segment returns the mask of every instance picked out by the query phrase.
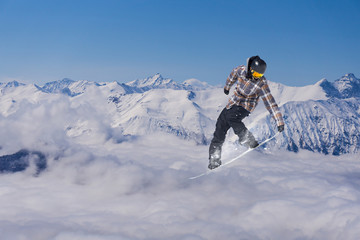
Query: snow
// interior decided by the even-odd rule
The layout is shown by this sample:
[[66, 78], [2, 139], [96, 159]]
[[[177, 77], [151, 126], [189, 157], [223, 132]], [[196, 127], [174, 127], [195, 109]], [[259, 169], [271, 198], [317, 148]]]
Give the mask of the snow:
[[170, 87], [174, 87], [176, 88], [178, 84], [173, 80], [171, 79], [165, 79], [161, 76], [162, 75], [158, 73], [153, 76], [145, 79], [137, 79], [126, 84], [131, 87], [143, 88], [147, 89], [148, 88], [159, 88]]
[[189, 79], [188, 79], [183, 82], [183, 85], [188, 88], [192, 88], [196, 90], [202, 90], [211, 88], [211, 86], [205, 82], [203, 82], [197, 79], [193, 78]]
[[[328, 102], [311, 91], [322, 83], [304, 87], [307, 94], [303, 96], [298, 94], [298, 89], [274, 84], [269, 87], [282, 103], [282, 110], [286, 110], [289, 123], [294, 120], [294, 128], [278, 136], [268, 144], [267, 148], [253, 151], [219, 171], [195, 180], [187, 179], [206, 171], [209, 145], [199, 144], [196, 133], [202, 133], [207, 136], [213, 131], [216, 118], [226, 103], [228, 97], [222, 93], [222, 88], [212, 88], [194, 91], [189, 100], [189, 90], [156, 89], [128, 94], [120, 83], [89, 84], [85, 82], [74, 82], [75, 86], [84, 93], [71, 97], [67, 95], [44, 93], [33, 85], [21, 85], [0, 93], [0, 157], [24, 149], [42, 152], [47, 158], [47, 169], [36, 176], [35, 165], [22, 172], [0, 174], [0, 233], [2, 239], [20, 240], [27, 239], [47, 240], [140, 239], [177, 239], [181, 240], [222, 239], [357, 239], [360, 234], [360, 174], [359, 153], [334, 156], [315, 153], [301, 149], [296, 153], [276, 149], [272, 144], [283, 144], [290, 134], [297, 136], [296, 128], [305, 129], [311, 141], [318, 139], [320, 134], [327, 134], [319, 127], [334, 124], [339, 131], [354, 132], [358, 108], [356, 99]], [[261, 116], [261, 102], [257, 111], [248, 118], [246, 124], [258, 131], [258, 136], [269, 134], [270, 128]], [[230, 132], [223, 148], [223, 162], [245, 151], [232, 141]], [[313, 116], [324, 116], [311, 124], [296, 122], [298, 113], [306, 121]], [[179, 134], [188, 134], [188, 138], [180, 137], [172, 132]], [[345, 141], [357, 136], [349, 134]], [[298, 97], [292, 102], [290, 96]], [[280, 99], [286, 93], [288, 98]]]
[[277, 96], [276, 100], [279, 106], [281, 106], [286, 103], [290, 101], [297, 101], [320, 100], [325, 100], [327, 99], [325, 91], [324, 91], [320, 85], [323, 80], [322, 80], [317, 83], [313, 85], [311, 85], [300, 87], [294, 87], [286, 86], [282, 84], [269, 81], [269, 86], [273, 95]]
[[360, 97], [359, 93], [360, 89], [360, 79], [357, 79], [354, 74], [350, 73], [345, 75], [344, 76], [337, 80], [333, 83], [333, 87], [338, 90], [338, 91], [342, 97], [347, 98], [356, 97]]
[[[202, 126], [213, 125], [212, 120], [207, 117], [209, 111], [205, 109], [199, 109], [193, 101], [188, 99], [188, 91], [182, 90], [177, 90], [175, 95], [175, 90], [171, 89], [154, 89], [143, 93], [139, 93], [123, 96], [117, 106], [117, 110], [121, 112], [121, 116], [115, 119], [113, 123], [114, 126], [123, 126], [124, 134], [130, 134], [135, 135], [153, 132], [160, 128], [167, 132], [177, 132], [178, 135], [182, 135], [186, 138], [194, 137], [200, 139], [202, 138], [202, 134], [211, 135], [213, 130]], [[202, 101], [200, 94], [198, 99], [197, 95], [194, 101]]]

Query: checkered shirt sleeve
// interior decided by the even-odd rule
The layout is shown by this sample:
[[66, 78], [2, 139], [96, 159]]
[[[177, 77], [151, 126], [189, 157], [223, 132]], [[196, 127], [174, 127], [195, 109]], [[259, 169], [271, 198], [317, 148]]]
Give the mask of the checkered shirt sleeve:
[[270, 113], [271, 115], [275, 120], [278, 126], [284, 125], [284, 121], [282, 115], [276, 102], [270, 91], [270, 89], [267, 83], [265, 81], [265, 83], [260, 89], [260, 95], [263, 101], [266, 108]]

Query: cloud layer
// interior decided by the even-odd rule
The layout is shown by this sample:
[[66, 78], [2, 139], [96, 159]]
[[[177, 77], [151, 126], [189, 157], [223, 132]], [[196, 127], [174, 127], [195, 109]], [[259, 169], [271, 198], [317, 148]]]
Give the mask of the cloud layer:
[[[13, 153], [21, 149], [40, 151], [47, 156], [48, 166], [39, 176], [34, 176], [35, 167], [31, 167], [23, 172], [0, 175], [0, 234], [5, 239], [65, 240], [70, 239], [88, 240], [99, 239], [164, 239], [187, 240], [218, 239], [355, 239], [360, 235], [360, 168], [357, 155], [345, 155], [341, 157], [326, 156], [307, 152], [294, 153], [265, 151], [259, 152], [253, 151], [223, 170], [196, 180], [187, 179], [206, 170], [207, 162], [207, 146], [200, 146], [193, 142], [182, 140], [170, 135], [162, 134], [145, 135], [121, 141], [124, 137], [118, 129], [112, 127], [106, 116], [107, 109], [99, 110], [100, 102], [78, 101], [76, 105], [66, 97], [56, 96], [51, 101], [32, 103], [25, 100], [17, 103], [15, 112], [7, 117], [0, 115], [0, 155]], [[224, 161], [239, 153], [234, 144], [226, 142], [224, 149]]]

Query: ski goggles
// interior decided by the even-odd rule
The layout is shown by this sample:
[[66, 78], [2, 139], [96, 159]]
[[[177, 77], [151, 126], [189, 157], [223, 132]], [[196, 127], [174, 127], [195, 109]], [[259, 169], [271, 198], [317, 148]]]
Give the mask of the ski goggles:
[[259, 73], [253, 70], [251, 70], [252, 76], [255, 78], [261, 78], [264, 74], [263, 73]]

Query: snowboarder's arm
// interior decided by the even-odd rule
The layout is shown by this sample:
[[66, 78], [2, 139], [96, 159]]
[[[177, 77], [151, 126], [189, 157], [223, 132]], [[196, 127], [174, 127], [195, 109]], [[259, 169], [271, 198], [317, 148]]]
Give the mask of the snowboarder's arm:
[[277, 124], [277, 126], [284, 126], [284, 121], [282, 115], [276, 102], [270, 91], [269, 87], [267, 83], [265, 83], [261, 88], [261, 96], [267, 110], [269, 111], [271, 115], [275, 120]]
[[227, 79], [226, 82], [224, 89], [224, 90], [229, 91], [231, 87], [238, 79], [239, 71], [243, 71], [242, 66], [236, 68], [234, 68]]

